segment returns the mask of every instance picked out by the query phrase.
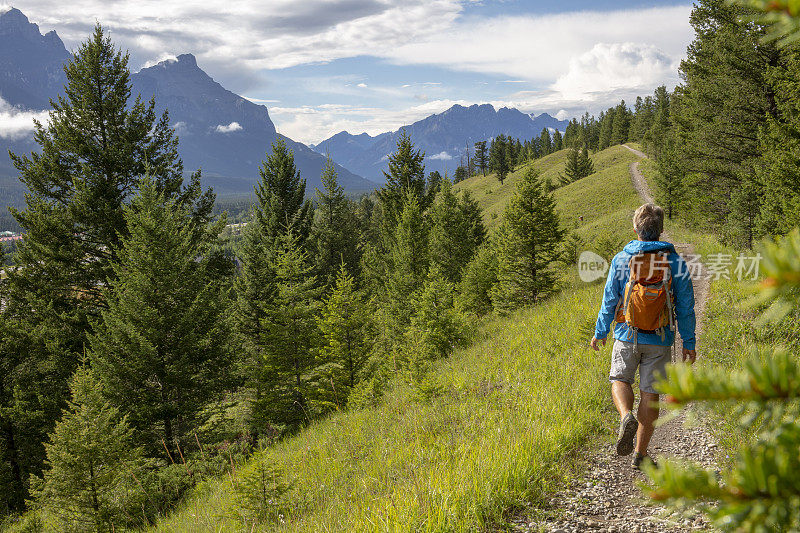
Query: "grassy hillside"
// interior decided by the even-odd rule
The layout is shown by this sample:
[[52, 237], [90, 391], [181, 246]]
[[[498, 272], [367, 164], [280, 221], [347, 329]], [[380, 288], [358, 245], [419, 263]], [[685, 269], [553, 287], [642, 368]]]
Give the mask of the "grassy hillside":
[[[292, 488], [277, 504], [274, 523], [259, 526], [264, 530], [323, 531], [459, 531], [479, 529], [502, 522], [511, 509], [539, 498], [562, 484], [565, 468], [588, 438], [598, 432], [607, 418], [606, 352], [595, 354], [585, 345], [593, 330], [601, 286], [581, 284], [569, 273], [570, 287], [541, 306], [485, 322], [476, 333], [474, 342], [435, 367], [422, 384], [395, 383], [376, 408], [339, 413], [272, 447], [263, 457], [234, 468], [228, 477], [206, 483], [176, 512], [156, 525], [156, 531], [240, 531], [245, 523], [233, 504], [240, 473], [263, 460], [279, 467]], [[558, 209], [565, 221], [576, 220], [580, 212], [585, 220], [575, 231], [586, 239], [602, 234], [624, 239], [626, 230], [609, 226], [623, 220], [628, 227], [630, 214], [638, 203], [626, 171], [632, 156], [625, 148], [616, 147], [595, 155], [596, 174], [556, 191]], [[515, 173], [501, 190], [494, 178], [474, 178], [463, 185], [471, 188], [483, 207], [501, 212], [520, 173]], [[533, 163], [544, 172], [557, 173], [563, 166], [563, 152]]]
[[[616, 146], [591, 155], [595, 170], [595, 174], [555, 191], [559, 212], [567, 227], [578, 226], [578, 216], [585, 216], [578, 233], [585, 237], [591, 237], [604, 233], [606, 227], [612, 227], [627, 211], [622, 207], [629, 208], [639, 200], [630, 183], [628, 165], [638, 158], [622, 146]], [[531, 166], [538, 171], [542, 179], [557, 183], [564, 172], [567, 150], [562, 150], [522, 166], [512, 173], [501, 185], [494, 174], [472, 177], [456, 185], [455, 190], [469, 190], [484, 212], [484, 219], [489, 227], [495, 227], [501, 221], [503, 211], [514, 192], [521, 177]]]

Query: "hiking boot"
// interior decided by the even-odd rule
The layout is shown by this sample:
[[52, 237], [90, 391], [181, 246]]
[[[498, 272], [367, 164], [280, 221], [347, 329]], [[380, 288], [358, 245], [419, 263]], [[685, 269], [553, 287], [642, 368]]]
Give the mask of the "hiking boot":
[[637, 452], [634, 457], [632, 461], [632, 465], [634, 469], [642, 471], [642, 465], [650, 464], [654, 468], [658, 468], [658, 464], [650, 457], [648, 455]]
[[619, 433], [616, 445], [617, 454], [621, 456], [626, 456], [632, 453], [634, 449], [637, 430], [638, 428], [638, 422], [632, 412], [630, 412], [620, 421]]

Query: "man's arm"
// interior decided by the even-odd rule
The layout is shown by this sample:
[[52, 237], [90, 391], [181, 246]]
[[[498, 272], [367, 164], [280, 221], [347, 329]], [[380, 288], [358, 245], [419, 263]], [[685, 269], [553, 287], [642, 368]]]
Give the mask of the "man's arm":
[[682, 258], [678, 255], [677, 262], [678, 269], [674, 271], [678, 273], [673, 277], [673, 288], [675, 295], [675, 309], [678, 328], [683, 342], [683, 361], [688, 360], [694, 362], [696, 355], [695, 349], [696, 345], [695, 332], [696, 327], [695, 304], [693, 286], [690, 272]]
[[594, 336], [590, 342], [590, 346], [595, 350], [599, 350], [598, 341], [604, 345], [612, 322], [614, 318], [615, 311], [621, 296], [621, 287], [622, 279], [617, 272], [617, 256], [612, 259], [604, 291], [603, 298], [596, 324]]

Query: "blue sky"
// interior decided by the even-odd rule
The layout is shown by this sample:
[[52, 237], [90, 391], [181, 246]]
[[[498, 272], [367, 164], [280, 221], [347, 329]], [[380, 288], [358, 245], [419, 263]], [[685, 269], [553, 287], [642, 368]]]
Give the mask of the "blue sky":
[[187, 51], [196, 55], [200, 66], [226, 87], [268, 107], [278, 130], [301, 142], [316, 143], [339, 131], [380, 133], [444, 110], [454, 104], [488, 103], [517, 107], [532, 114], [545, 112], [565, 118], [602, 109], [624, 98], [629, 101], [663, 83], [672, 86], [678, 82], [677, 69], [692, 35], [689, 21], [690, 1], [652, 1], [390, 0], [276, 0], [256, 1], [142, 0], [138, 1], [74, 0], [66, 4], [49, 0], [23, 0], [14, 4], [45, 31], [56, 29], [70, 49], [86, 37], [96, 19], [104, 24], [118, 44], [131, 50], [131, 66], [135, 69]]

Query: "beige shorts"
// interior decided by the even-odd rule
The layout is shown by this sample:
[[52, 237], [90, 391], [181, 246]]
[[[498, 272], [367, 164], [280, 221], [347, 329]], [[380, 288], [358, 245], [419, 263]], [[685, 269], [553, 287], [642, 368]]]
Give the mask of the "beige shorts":
[[615, 340], [612, 351], [611, 369], [609, 377], [610, 381], [620, 381], [633, 384], [637, 368], [639, 368], [640, 391], [657, 394], [655, 385], [665, 374], [666, 365], [671, 362], [671, 347], [646, 344], [639, 343], [635, 352], [634, 344], [630, 342]]

